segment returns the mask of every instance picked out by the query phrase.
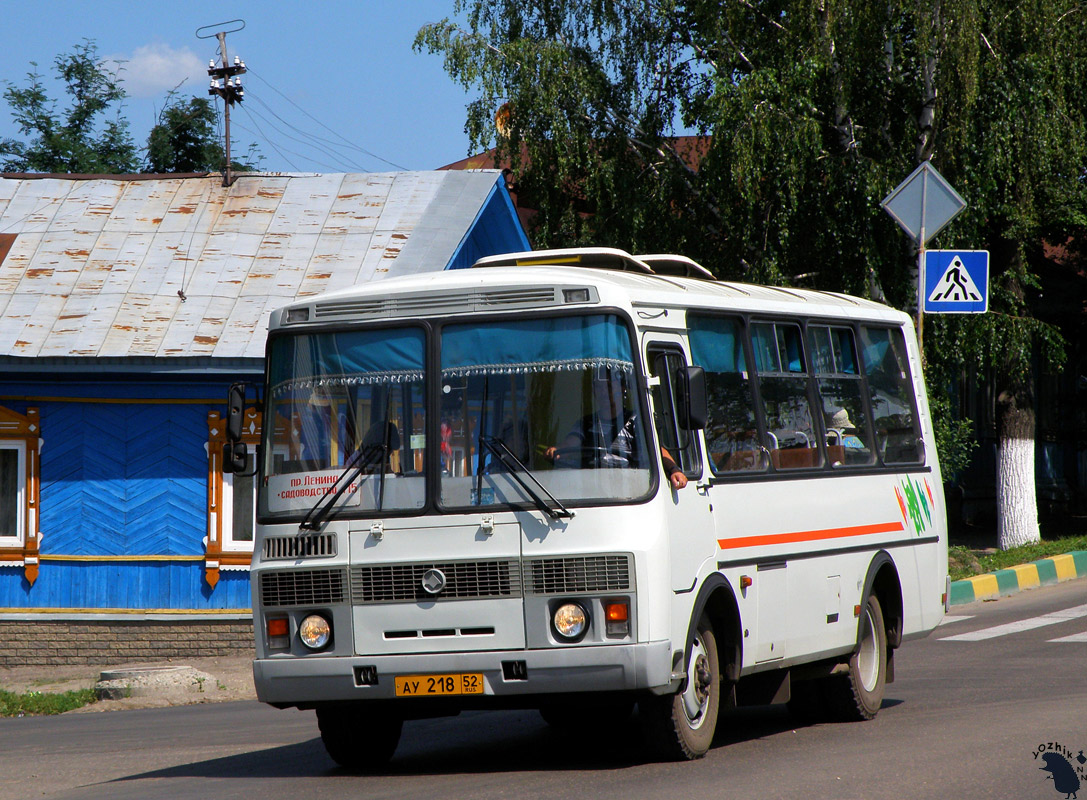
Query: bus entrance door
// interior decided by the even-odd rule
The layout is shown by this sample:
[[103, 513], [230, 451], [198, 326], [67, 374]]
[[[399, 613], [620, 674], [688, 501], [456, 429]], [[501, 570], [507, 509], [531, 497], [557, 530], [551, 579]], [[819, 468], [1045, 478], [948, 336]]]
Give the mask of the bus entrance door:
[[665, 465], [673, 461], [689, 480], [682, 490], [672, 487], [667, 468], [662, 472], [661, 492], [667, 499], [665, 504], [671, 562], [671, 584], [674, 592], [687, 592], [694, 589], [701, 565], [715, 554], [714, 521], [707, 490], [702, 482], [703, 470], [698, 431], [684, 429], [677, 393], [677, 373], [688, 364], [678, 340], [666, 341], [657, 338], [647, 344], [647, 362], [649, 369], [655, 428], [661, 444], [660, 458]]

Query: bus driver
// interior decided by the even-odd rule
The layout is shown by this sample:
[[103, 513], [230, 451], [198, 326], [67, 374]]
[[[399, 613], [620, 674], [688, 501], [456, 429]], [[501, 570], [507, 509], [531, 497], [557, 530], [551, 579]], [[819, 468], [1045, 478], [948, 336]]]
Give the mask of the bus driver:
[[[560, 445], [548, 447], [544, 454], [546, 458], [557, 463], [565, 456], [570, 457], [570, 451], [580, 448], [586, 448], [602, 453], [602, 465], [607, 466], [625, 466], [637, 462], [637, 457], [636, 412], [624, 407], [622, 387], [605, 375], [594, 375], [591, 382], [594, 396], [593, 412], [585, 416], [567, 435]], [[677, 490], [685, 487], [689, 480], [663, 445], [660, 449], [662, 462], [672, 487]]]

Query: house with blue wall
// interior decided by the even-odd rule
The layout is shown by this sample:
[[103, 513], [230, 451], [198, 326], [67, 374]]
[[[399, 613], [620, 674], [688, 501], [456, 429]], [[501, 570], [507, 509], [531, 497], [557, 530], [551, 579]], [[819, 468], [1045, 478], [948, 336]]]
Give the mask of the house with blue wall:
[[[436, 171], [377, 174], [242, 174], [227, 188], [219, 176], [0, 176], [0, 666], [18, 663], [95, 663], [112, 659], [210, 655], [251, 647], [248, 565], [252, 548], [253, 480], [221, 472], [225, 391], [235, 380], [261, 381], [267, 321], [271, 310], [301, 297], [393, 276], [468, 267], [479, 257], [530, 248], [498, 171]], [[259, 407], [247, 409], [247, 437], [255, 441], [261, 421]], [[21, 641], [28, 622], [33, 622], [33, 642]]]

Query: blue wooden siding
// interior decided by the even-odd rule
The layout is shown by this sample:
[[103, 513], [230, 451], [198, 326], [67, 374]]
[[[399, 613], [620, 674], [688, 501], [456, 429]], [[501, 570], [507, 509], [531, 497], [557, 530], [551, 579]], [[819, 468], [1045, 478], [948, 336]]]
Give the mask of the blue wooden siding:
[[207, 407], [196, 405], [81, 404], [67, 403], [46, 405], [40, 409], [44, 444], [41, 455], [42, 554], [87, 555], [202, 555], [207, 475]]
[[47, 561], [42, 563], [38, 578], [32, 588], [26, 583], [21, 569], [0, 569], [0, 608], [64, 609], [90, 611], [102, 609], [150, 610], [186, 610], [207, 611], [247, 609], [251, 606], [248, 572], [222, 572], [217, 586], [212, 591], [204, 580], [204, 562], [79, 562]]
[[[106, 403], [41, 401], [4, 404], [21, 411], [30, 404], [40, 408], [42, 439], [41, 462], [41, 567], [33, 588], [25, 580], [22, 569], [0, 568], [0, 608], [135, 609], [207, 610], [249, 608], [249, 572], [223, 572], [214, 591], [205, 583], [203, 560], [151, 561], [67, 561], [64, 556], [175, 556], [184, 557], [203, 556], [206, 527], [208, 411], [222, 406], [197, 403]], [[205, 397], [225, 396], [226, 384], [206, 388]], [[171, 387], [158, 385], [156, 394], [169, 394]], [[56, 387], [49, 393], [38, 388], [41, 396], [57, 396]], [[108, 397], [106, 386], [100, 386], [98, 397]]]

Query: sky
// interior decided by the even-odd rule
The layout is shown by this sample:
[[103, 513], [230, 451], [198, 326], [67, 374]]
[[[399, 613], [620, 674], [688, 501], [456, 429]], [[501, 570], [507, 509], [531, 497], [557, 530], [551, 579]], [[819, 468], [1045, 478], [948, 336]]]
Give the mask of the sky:
[[[0, 51], [0, 89], [25, 87], [34, 61], [50, 96], [62, 111], [70, 101], [61, 82], [53, 80], [54, 60], [88, 38], [96, 43], [100, 57], [123, 63], [124, 110], [134, 142], [142, 148], [169, 91], [183, 81], [181, 94], [208, 96], [208, 61], [220, 59], [215, 31], [242, 27], [236, 20], [244, 20], [244, 28], [226, 36], [229, 60], [239, 55], [250, 72], [242, 77], [246, 98], [230, 112], [235, 153], [255, 141], [263, 158], [260, 167], [265, 172], [374, 172], [433, 169], [469, 156], [465, 108], [471, 97], [443, 71], [441, 56], [412, 51], [412, 42], [421, 25], [454, 16], [453, 0], [371, 0], [311, 2], [275, 0], [222, 2], [163, 0], [124, 3], [119, 0], [42, 0], [4, 4], [4, 44]], [[15, 125], [6, 102], [0, 99], [0, 138], [26, 139]]]

